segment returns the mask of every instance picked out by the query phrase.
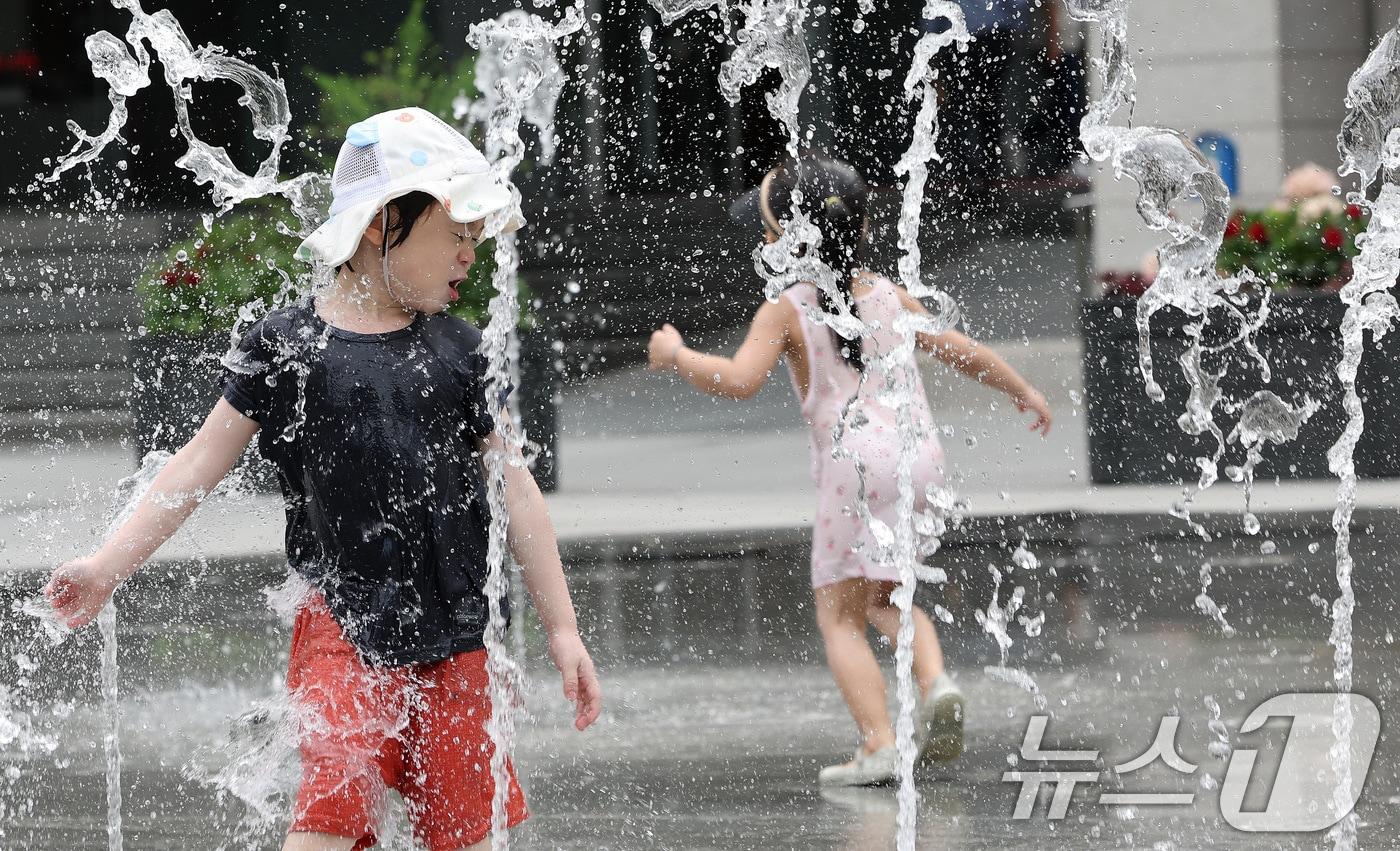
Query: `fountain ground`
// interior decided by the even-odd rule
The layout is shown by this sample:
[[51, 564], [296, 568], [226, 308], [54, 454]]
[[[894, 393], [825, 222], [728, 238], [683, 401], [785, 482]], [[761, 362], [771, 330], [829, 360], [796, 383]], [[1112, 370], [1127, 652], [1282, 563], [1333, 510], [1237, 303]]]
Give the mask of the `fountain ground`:
[[[1015, 626], [1005, 664], [1028, 674], [1046, 700], [1047, 748], [1101, 751], [1100, 768], [1123, 763], [1148, 749], [1163, 715], [1180, 715], [1179, 752], [1198, 769], [1182, 776], [1159, 764], [1109, 783], [1080, 786], [1063, 820], [1048, 821], [1044, 797], [1030, 820], [1011, 818], [1020, 784], [1004, 782], [1004, 771], [1040, 767], [1017, 757], [1029, 716], [1040, 712], [1030, 692], [999, 674], [1004, 660], [973, 614], [991, 601], [987, 565], [1009, 566], [1006, 547], [996, 542], [952, 544], [942, 559], [954, 584], [925, 594], [924, 604], [946, 603], [956, 622], [942, 631], [950, 665], [969, 695], [968, 750], [958, 761], [921, 772], [920, 848], [1152, 848], [1321, 846], [1318, 835], [1257, 836], [1236, 832], [1222, 821], [1216, 794], [1225, 763], [1209, 755], [1212, 698], [1231, 731], [1255, 705], [1283, 690], [1325, 691], [1332, 670], [1326, 614], [1308, 595], [1328, 592], [1329, 551], [1308, 552], [1318, 529], [1299, 524], [1281, 536], [1273, 558], [1260, 558], [1256, 540], [1227, 535], [1208, 545], [1157, 532], [1107, 545], [1040, 545], [1041, 566], [1008, 579], [1027, 588], [1025, 611], [1047, 614], [1045, 628], [1032, 638]], [[897, 812], [893, 789], [818, 790], [817, 768], [844, 757], [855, 744], [850, 722], [824, 668], [813, 624], [801, 545], [769, 546], [723, 557], [626, 558], [578, 563], [571, 581], [603, 675], [609, 707], [600, 726], [578, 735], [532, 622], [526, 634], [532, 720], [524, 725], [517, 753], [536, 816], [516, 837], [523, 848], [888, 848]], [[196, 778], [227, 765], [221, 744], [255, 740], [262, 722], [247, 722], [250, 707], [279, 693], [287, 630], [266, 608], [263, 589], [281, 580], [275, 565], [215, 564], [204, 575], [147, 573], [129, 590], [122, 625], [123, 739], [127, 840], [134, 849], [277, 847], [277, 829], [223, 846], [245, 810]], [[32, 718], [35, 728], [57, 738], [57, 751], [28, 760], [5, 800], [33, 804], [6, 817], [4, 847], [50, 850], [99, 844], [105, 826], [96, 637], [87, 634], [56, 650], [30, 650], [39, 668], [26, 692], [40, 708], [62, 694], [61, 713]], [[1389, 614], [1363, 605], [1358, 618], [1358, 689], [1387, 711], [1398, 695], [1393, 672], [1400, 661]], [[1363, 848], [1395, 847], [1400, 838], [1394, 737], [1386, 729], [1361, 804]], [[1390, 599], [1396, 590], [1382, 569], [1400, 528], [1395, 521], [1369, 522], [1361, 537], [1360, 599]], [[1220, 566], [1214, 590], [1239, 631], [1228, 639], [1193, 607], [1196, 567], [1206, 557]], [[1089, 562], [1092, 612], [1076, 629], [1067, 624], [1060, 574], [1076, 559]], [[1096, 803], [1101, 791], [1194, 793], [1193, 804], [1124, 811]], [[1263, 776], [1276, 769], [1278, 739], [1252, 736], [1242, 742], [1263, 750]], [[24, 638], [11, 619], [2, 638], [7, 661]], [[255, 775], [271, 779], [291, 764], [269, 761]], [[409, 848], [401, 833], [388, 847]]]
[[[1056, 428], [1045, 442], [1025, 432], [1020, 417], [991, 393], [929, 366], [930, 394], [972, 519], [952, 535], [938, 562], [950, 573], [948, 587], [924, 589], [922, 603], [945, 605], [955, 622], [943, 630], [950, 663], [970, 696], [968, 753], [951, 766], [925, 771], [921, 792], [920, 845], [942, 847], [1309, 847], [1321, 844], [1320, 836], [1244, 835], [1224, 824], [1215, 791], [1225, 765], [1205, 752], [1213, 738], [1207, 696], [1231, 731], [1252, 707], [1282, 690], [1326, 690], [1332, 665], [1324, 601], [1335, 596], [1329, 526], [1335, 483], [1261, 484], [1256, 500], [1265, 528], [1259, 536], [1243, 535], [1236, 514], [1242, 497], [1234, 487], [1218, 484], [1199, 505], [1215, 540], [1203, 542], [1165, 513], [1181, 492], [1175, 487], [1093, 487], [1088, 485], [1076, 339], [1045, 337], [997, 344], [1002, 352], [1059, 404]], [[747, 405], [719, 407], [667, 378], [622, 370], [565, 392], [561, 438], [562, 489], [550, 498], [582, 616], [606, 680], [609, 709], [601, 728], [579, 736], [532, 630], [527, 655], [535, 717], [526, 727], [518, 751], [536, 812], [520, 848], [886, 848], [894, 840], [896, 804], [892, 789], [821, 792], [813, 782], [819, 766], [844, 758], [855, 744], [850, 722], [825, 670], [806, 583], [806, 526], [811, 508], [805, 440], [784, 374]], [[121, 621], [127, 837], [131, 848], [215, 847], [234, 833], [242, 804], [218, 799], [192, 768], [221, 766], [217, 750], [241, 726], [233, 720], [278, 691], [285, 661], [286, 627], [267, 608], [262, 589], [280, 582], [280, 516], [275, 498], [222, 498], [202, 510], [127, 592]], [[33, 643], [27, 617], [6, 619], [3, 659], [26, 647], [39, 668], [28, 691], [36, 729], [53, 733], [59, 749], [32, 759], [4, 800], [33, 806], [7, 814], [1, 847], [58, 849], [98, 844], [106, 826], [97, 691], [98, 642], [86, 635], [55, 651]], [[1, 462], [9, 499], [1, 517], [7, 598], [30, 594], [54, 558], [83, 551], [99, 529], [113, 481], [132, 467], [121, 445], [9, 447]], [[1045, 699], [1055, 747], [1100, 749], [1105, 767], [1145, 751], [1167, 714], [1183, 717], [1178, 739], [1184, 757], [1200, 768], [1189, 777], [1159, 765], [1121, 778], [1121, 790], [1196, 792], [1191, 806], [1139, 806], [1134, 814], [1096, 803], [1100, 788], [1082, 787], [1063, 820], [1047, 820], [1044, 799], [1028, 821], [1012, 818], [1019, 784], [1002, 781], [1015, 762], [1029, 716], [1039, 711], [1026, 687], [1009, 682], [1002, 665], [1027, 673]], [[1389, 612], [1372, 610], [1367, 600], [1394, 599], [1390, 558], [1399, 530], [1400, 483], [1363, 484], [1358, 515], [1358, 689], [1381, 705], [1383, 716], [1397, 689]], [[1384, 735], [1360, 806], [1363, 848], [1400, 844], [1400, 824], [1388, 804], [1400, 797], [1391, 736]], [[1021, 611], [1012, 612], [1006, 660], [976, 616], [1009, 605], [1014, 586], [1027, 589]], [[1201, 564], [1214, 565], [1210, 591], [1238, 632], [1229, 638], [1197, 611]], [[1011, 553], [1023, 540], [1040, 563], [1034, 568], [1014, 567]], [[249, 840], [251, 847], [276, 847], [277, 825]], [[1035, 636], [1015, 616], [1046, 616]]]

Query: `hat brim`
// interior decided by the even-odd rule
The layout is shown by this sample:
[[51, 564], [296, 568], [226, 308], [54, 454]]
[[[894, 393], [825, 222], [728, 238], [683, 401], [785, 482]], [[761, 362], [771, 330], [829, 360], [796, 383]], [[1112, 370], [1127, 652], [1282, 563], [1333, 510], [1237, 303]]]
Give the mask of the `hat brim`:
[[[383, 200], [371, 200], [346, 208], [326, 221], [301, 243], [295, 256], [304, 262], [340, 266], [353, 255], [372, 219], [389, 200], [414, 191], [422, 191], [436, 197], [453, 220], [465, 224], [481, 220], [512, 205], [511, 189], [487, 171], [395, 187]], [[526, 223], [518, 211], [506, 221], [499, 232], [508, 233], [517, 230]]]

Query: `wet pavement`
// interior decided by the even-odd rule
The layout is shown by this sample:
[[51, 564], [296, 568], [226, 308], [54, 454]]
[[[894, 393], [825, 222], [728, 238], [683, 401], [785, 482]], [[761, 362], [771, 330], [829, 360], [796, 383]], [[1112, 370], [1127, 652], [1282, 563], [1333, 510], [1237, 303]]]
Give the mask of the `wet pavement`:
[[[920, 848], [1323, 848], [1322, 834], [1246, 834], [1224, 823], [1218, 797], [1226, 762], [1209, 754], [1213, 699], [1231, 742], [1261, 750], [1259, 778], [1276, 769], [1282, 730], [1236, 735], [1242, 718], [1263, 700], [1286, 690], [1327, 690], [1333, 664], [1325, 602], [1336, 594], [1325, 518], [1272, 521], [1261, 538], [1236, 535], [1223, 523], [1210, 544], [1184, 536], [1170, 523], [1104, 525], [1097, 540], [1058, 541], [1047, 531], [1031, 543], [1040, 565], [1013, 569], [1010, 554], [1018, 536], [953, 545], [937, 557], [953, 583], [924, 591], [923, 603], [944, 605], [955, 622], [940, 628], [951, 665], [969, 697], [967, 751], [958, 761], [920, 774]], [[821, 661], [800, 541], [707, 559], [620, 557], [580, 562], [572, 578], [583, 623], [602, 670], [609, 706], [597, 728], [577, 734], [530, 622], [525, 633], [531, 692], [517, 756], [535, 815], [512, 840], [521, 848], [857, 849], [893, 847], [897, 809], [894, 789], [822, 791], [813, 782], [820, 766], [846, 758], [854, 745], [853, 727]], [[121, 633], [125, 835], [127, 849], [276, 848], [295, 764], [276, 755], [243, 776], [244, 794], [265, 803], [269, 818], [253, 830], [246, 805], [208, 782], [267, 725], [234, 720], [280, 693], [287, 631], [267, 606], [264, 589], [279, 579], [271, 566], [214, 566], [143, 575], [130, 590]], [[6, 749], [1, 847], [42, 850], [104, 847], [105, 801], [95, 635], [82, 634], [56, 650], [32, 639], [21, 616], [4, 620], [3, 660], [25, 649], [37, 670], [6, 669], [2, 682], [17, 683], [8, 714], [54, 742], [52, 753]], [[1029, 681], [1045, 702], [1046, 748], [1100, 750], [1095, 770], [1121, 764], [1148, 749], [1165, 714], [1182, 717], [1176, 742], [1193, 771], [1182, 775], [1162, 764], [1077, 789], [1062, 820], [1047, 819], [1048, 789], [1029, 820], [1012, 818], [1020, 786], [1002, 773], [1040, 767], [1017, 757], [1029, 717], [1039, 712]], [[1393, 672], [1400, 664], [1388, 601], [1396, 598], [1390, 562], [1400, 524], [1378, 514], [1358, 522], [1357, 690], [1376, 701], [1386, 722], [1398, 696]], [[1361, 848], [1400, 847], [1395, 739], [1385, 726], [1360, 805]], [[989, 610], [996, 583], [992, 568], [1003, 574], [997, 601], [1006, 608], [1014, 586], [1025, 588], [1021, 615], [1046, 615], [1043, 629], [1012, 622], [1006, 659], [976, 616]], [[1115, 807], [1097, 803], [1101, 791], [1189, 793], [1190, 805]], [[1238, 632], [1229, 638], [1195, 606], [1204, 561], [1212, 563], [1212, 593]], [[385, 848], [411, 848], [395, 810]], [[24, 595], [34, 580], [16, 577], [2, 602]], [[1093, 617], [1069, 621], [1077, 594]]]

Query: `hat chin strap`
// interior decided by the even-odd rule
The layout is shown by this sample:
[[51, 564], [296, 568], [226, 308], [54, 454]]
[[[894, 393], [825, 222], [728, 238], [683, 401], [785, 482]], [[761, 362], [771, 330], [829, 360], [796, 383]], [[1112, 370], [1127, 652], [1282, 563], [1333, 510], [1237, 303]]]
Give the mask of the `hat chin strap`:
[[406, 309], [407, 305], [393, 293], [389, 268], [388, 249], [387, 203], [381, 210], [382, 233], [384, 240], [382, 254], [382, 272], [386, 291], [399, 306]]

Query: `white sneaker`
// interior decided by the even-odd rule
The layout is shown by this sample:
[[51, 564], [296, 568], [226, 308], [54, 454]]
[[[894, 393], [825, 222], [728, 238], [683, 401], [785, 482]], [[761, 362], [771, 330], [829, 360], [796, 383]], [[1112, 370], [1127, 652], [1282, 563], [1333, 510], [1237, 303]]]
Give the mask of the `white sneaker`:
[[935, 680], [919, 708], [919, 725], [917, 731], [921, 736], [919, 743], [919, 760], [951, 761], [963, 753], [964, 695], [946, 671]]
[[844, 764], [825, 767], [819, 772], [819, 783], [824, 786], [869, 786], [892, 782], [895, 778], [897, 770], [897, 749], [891, 744], [870, 754], [860, 750], [852, 762]]

